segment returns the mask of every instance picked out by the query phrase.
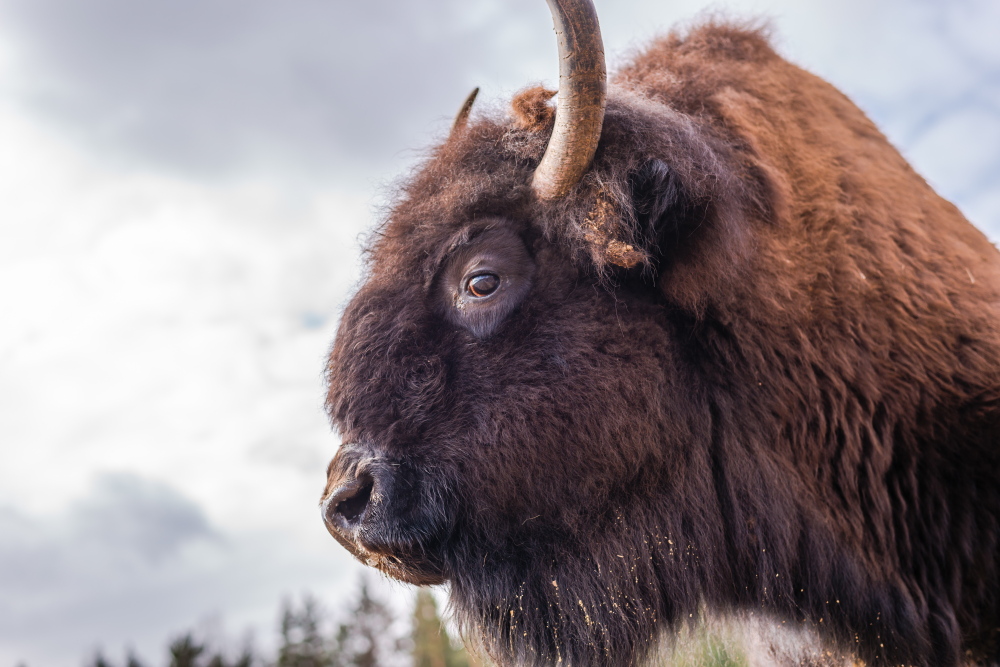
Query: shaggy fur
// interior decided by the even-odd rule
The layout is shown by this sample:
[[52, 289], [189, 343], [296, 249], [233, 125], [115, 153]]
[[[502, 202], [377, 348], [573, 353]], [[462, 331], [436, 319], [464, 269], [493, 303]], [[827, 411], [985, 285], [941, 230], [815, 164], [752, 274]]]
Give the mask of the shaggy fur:
[[[395, 577], [423, 583], [448, 582], [458, 619], [500, 664], [634, 665], [661, 636], [699, 611], [763, 610], [779, 619], [813, 626], [831, 646], [852, 652], [869, 664], [949, 665], [1000, 662], [1000, 255], [954, 206], [937, 196], [857, 108], [830, 85], [779, 58], [758, 32], [708, 25], [659, 40], [612, 78], [603, 135], [592, 167], [568, 197], [547, 203], [534, 199], [529, 182], [552, 128], [544, 93], [533, 90], [514, 102], [514, 118], [476, 116], [438, 148], [406, 184], [368, 249], [369, 275], [345, 313], [328, 364], [328, 413], [347, 444], [331, 464], [329, 490], [374, 459], [388, 471], [370, 501], [365, 538], [351, 549]], [[526, 295], [477, 330], [463, 325], [445, 285], [455, 258], [490, 232], [522, 240], [535, 266], [514, 277]]]

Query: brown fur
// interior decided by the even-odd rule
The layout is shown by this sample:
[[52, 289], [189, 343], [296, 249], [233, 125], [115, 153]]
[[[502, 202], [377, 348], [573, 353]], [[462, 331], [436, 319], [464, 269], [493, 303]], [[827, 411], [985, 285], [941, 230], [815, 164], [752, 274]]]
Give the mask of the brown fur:
[[[593, 166], [568, 197], [549, 203], [534, 199], [529, 184], [553, 123], [537, 93], [519, 96], [514, 119], [479, 117], [437, 149], [407, 184], [369, 247], [369, 276], [345, 313], [329, 363], [329, 413], [348, 446], [331, 463], [329, 490], [373, 460], [392, 466], [370, 501], [361, 550], [393, 576], [424, 583], [448, 580], [457, 617], [502, 664], [631, 665], [642, 659], [655, 639], [705, 606], [715, 610], [762, 610], [785, 621], [814, 624], [827, 640], [872, 664], [954, 665], [966, 659], [996, 665], [1000, 654], [1000, 255], [954, 206], [937, 196], [857, 108], [830, 85], [783, 60], [753, 31], [709, 25], [659, 40], [612, 78], [603, 136]], [[468, 325], [452, 308], [448, 275], [492, 233], [508, 254], [521, 238], [536, 267], [519, 278], [527, 296]]]
[[513, 98], [511, 105], [515, 123], [519, 128], [536, 132], [550, 126], [554, 122], [555, 110], [549, 101], [555, 96], [557, 91], [550, 90], [538, 86], [526, 89]]

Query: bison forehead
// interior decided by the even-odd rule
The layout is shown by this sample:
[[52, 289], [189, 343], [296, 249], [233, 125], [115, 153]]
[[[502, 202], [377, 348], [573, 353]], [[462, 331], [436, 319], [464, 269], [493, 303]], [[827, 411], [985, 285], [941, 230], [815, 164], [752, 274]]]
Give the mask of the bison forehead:
[[[367, 250], [372, 279], [382, 272], [419, 268], [428, 281], [443, 256], [472, 221], [501, 216], [565, 248], [578, 267], [587, 271], [643, 266], [654, 270], [651, 246], [678, 245], [677, 240], [713, 235], [718, 254], [725, 256], [717, 265], [734, 264], [733, 243], [743, 238], [729, 226], [744, 224], [741, 215], [759, 216], [758, 206], [768, 198], [747, 181], [734, 187], [734, 180], [743, 168], [733, 155], [731, 138], [723, 127], [708, 119], [693, 116], [630, 90], [611, 87], [603, 133], [591, 168], [566, 198], [540, 201], [530, 189], [531, 175], [544, 150], [549, 127], [526, 127], [514, 119], [497, 115], [481, 117], [437, 147], [409, 181], [402, 186], [390, 211], [372, 237]], [[688, 212], [678, 210], [675, 217], [694, 216], [690, 230], [677, 223], [667, 240], [656, 237], [661, 231], [643, 227], [643, 211], [636, 208], [636, 178], [651, 159], [668, 166], [672, 192], [682, 187]]]

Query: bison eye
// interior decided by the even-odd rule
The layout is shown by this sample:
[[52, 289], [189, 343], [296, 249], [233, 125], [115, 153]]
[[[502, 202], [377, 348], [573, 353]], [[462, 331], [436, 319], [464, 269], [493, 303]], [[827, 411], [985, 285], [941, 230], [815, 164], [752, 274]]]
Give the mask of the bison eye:
[[481, 298], [489, 296], [495, 292], [500, 286], [500, 278], [497, 274], [491, 273], [480, 273], [469, 278], [466, 284], [466, 291], [474, 297]]
[[[480, 231], [451, 251], [441, 269], [442, 273], [436, 279], [437, 304], [440, 311], [451, 323], [465, 329], [476, 338], [487, 339], [518, 308], [531, 289], [535, 270], [535, 264], [522, 238], [512, 229], [513, 225], [500, 219], [492, 219], [492, 226]], [[467, 228], [462, 235], [472, 235]]]

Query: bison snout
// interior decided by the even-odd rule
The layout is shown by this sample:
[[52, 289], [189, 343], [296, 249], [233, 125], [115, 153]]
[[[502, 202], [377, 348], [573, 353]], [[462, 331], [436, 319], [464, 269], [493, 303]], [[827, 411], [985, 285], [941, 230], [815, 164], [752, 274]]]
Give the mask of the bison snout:
[[357, 445], [349, 444], [343, 446], [330, 464], [326, 489], [321, 505], [324, 521], [330, 533], [356, 555], [366, 526], [370, 529], [377, 518], [373, 516], [376, 506], [391, 485], [391, 480], [387, 479], [386, 461]]
[[387, 458], [370, 447], [358, 444], [345, 444], [330, 463], [326, 489], [320, 505], [324, 521], [331, 535], [361, 561], [378, 568], [393, 577], [418, 585], [437, 584], [444, 582], [440, 558], [433, 553], [444, 532], [441, 525], [433, 520], [441, 515], [440, 508], [427, 506], [433, 496], [422, 493], [417, 469], [405, 461]]

